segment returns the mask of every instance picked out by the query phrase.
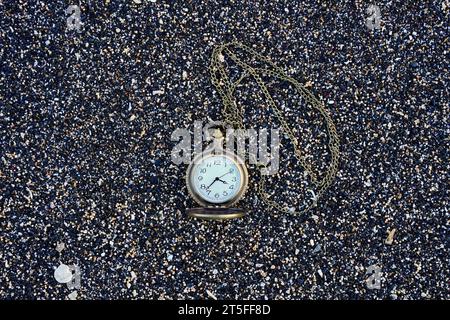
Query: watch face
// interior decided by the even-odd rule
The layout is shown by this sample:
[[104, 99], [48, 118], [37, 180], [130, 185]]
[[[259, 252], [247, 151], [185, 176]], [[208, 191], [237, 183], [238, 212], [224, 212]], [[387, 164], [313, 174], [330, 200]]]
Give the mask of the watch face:
[[208, 202], [218, 204], [227, 202], [236, 196], [242, 186], [242, 174], [234, 160], [223, 155], [213, 155], [202, 159], [202, 161], [196, 164], [191, 172], [191, 184], [195, 192], [204, 200]]

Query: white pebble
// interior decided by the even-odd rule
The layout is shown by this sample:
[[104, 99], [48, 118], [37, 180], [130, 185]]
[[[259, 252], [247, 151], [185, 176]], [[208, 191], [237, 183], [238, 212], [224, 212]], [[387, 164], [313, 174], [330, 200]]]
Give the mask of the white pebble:
[[56, 270], [55, 269], [54, 276], [55, 278], [58, 283], [67, 283], [71, 281], [73, 276], [69, 266], [68, 266], [64, 264], [60, 264]]
[[153, 93], [153, 95], [163, 95], [164, 94], [164, 90], [154, 90]]
[[78, 295], [77, 291], [74, 291], [68, 295], [68, 298], [71, 300], [76, 300], [78, 296]]

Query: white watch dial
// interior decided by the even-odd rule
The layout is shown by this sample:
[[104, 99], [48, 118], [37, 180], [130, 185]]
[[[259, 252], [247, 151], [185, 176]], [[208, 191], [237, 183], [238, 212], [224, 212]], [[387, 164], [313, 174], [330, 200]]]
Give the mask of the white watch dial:
[[200, 163], [196, 164], [191, 173], [191, 184], [197, 194], [207, 202], [219, 204], [227, 202], [235, 196], [240, 190], [242, 181], [241, 172], [235, 162], [228, 157], [221, 155], [212, 155], [214, 156], [205, 157]]

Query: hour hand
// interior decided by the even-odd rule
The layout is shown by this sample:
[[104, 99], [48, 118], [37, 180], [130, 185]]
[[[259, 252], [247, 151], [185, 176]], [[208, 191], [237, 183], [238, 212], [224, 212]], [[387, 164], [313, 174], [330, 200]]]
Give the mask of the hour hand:
[[219, 178], [216, 180], [220, 181], [225, 184], [227, 184], [229, 183]]

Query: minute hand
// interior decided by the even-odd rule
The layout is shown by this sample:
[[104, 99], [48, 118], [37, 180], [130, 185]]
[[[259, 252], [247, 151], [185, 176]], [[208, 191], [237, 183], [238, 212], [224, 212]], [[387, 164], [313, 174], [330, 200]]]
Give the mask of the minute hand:
[[218, 180], [217, 176], [214, 180], [206, 189], [208, 189]]
[[232, 172], [229, 171], [228, 172], [217, 178], [220, 179], [226, 175]]

